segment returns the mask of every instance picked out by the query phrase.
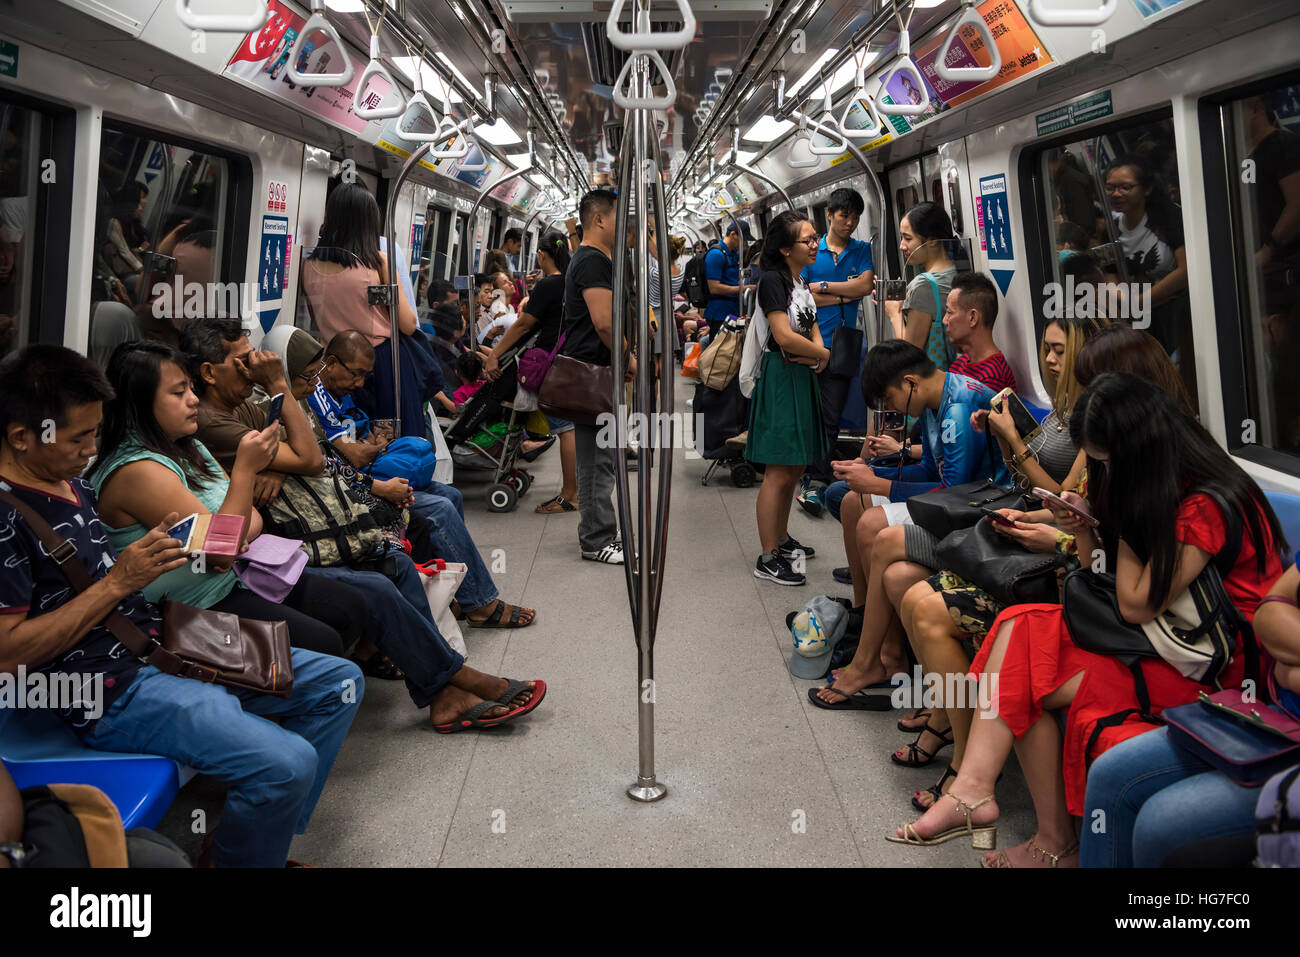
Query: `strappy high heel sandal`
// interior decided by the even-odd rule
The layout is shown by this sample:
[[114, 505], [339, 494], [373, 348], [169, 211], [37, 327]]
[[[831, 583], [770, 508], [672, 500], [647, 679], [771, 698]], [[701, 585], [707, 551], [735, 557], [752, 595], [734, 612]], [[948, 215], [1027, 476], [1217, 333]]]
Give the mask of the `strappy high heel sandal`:
[[[1072, 844], [1064, 850], [1056, 854], [1046, 851], [1031, 838], [1028, 851], [1031, 858], [1046, 863], [1049, 868], [1057, 868], [1062, 860], [1079, 851], [1080, 846], [1078, 842]], [[981, 867], [988, 869], [1014, 868], [1005, 851], [999, 851], [993, 863], [989, 864], [986, 860], [981, 859]]]
[[[918, 734], [916, 739], [906, 746], [907, 758], [900, 758], [895, 750], [890, 756], [892, 762], [901, 766], [918, 768], [927, 766], [932, 763], [939, 752], [954, 743], [953, 732], [951, 727], [941, 732], [933, 729], [927, 721]], [[919, 742], [927, 732], [940, 740], [940, 744], [930, 752], [920, 746]]]
[[[951, 764], [948, 764], [941, 778], [935, 785], [918, 792], [914, 792], [911, 800], [912, 806], [922, 813], [928, 811], [931, 806], [940, 799], [943, 793], [943, 785], [951, 778], [955, 778], [957, 773]], [[931, 793], [933, 801], [931, 805], [924, 805], [919, 802], [918, 797], [920, 793]]]
[[954, 800], [963, 811], [965, 818], [965, 823], [949, 828], [927, 839], [917, 834], [912, 823], [903, 824], [903, 837], [892, 834], [886, 835], [887, 841], [915, 846], [933, 846], [970, 834], [973, 850], [993, 850], [996, 846], [996, 824], [975, 826], [972, 822], [972, 814], [981, 807], [993, 801], [995, 796], [990, 794], [973, 805], [968, 804], [950, 791], [944, 795]]

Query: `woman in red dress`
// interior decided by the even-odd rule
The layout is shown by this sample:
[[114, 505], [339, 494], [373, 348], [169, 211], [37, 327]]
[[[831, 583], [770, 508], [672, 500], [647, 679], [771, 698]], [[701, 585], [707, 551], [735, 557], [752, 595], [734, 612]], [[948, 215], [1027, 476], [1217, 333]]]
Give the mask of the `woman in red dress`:
[[[1224, 581], [1228, 594], [1248, 619], [1281, 571], [1281, 527], [1260, 489], [1205, 430], [1156, 385], [1133, 376], [1113, 372], [1099, 377], [1080, 400], [1070, 423], [1073, 439], [1088, 455], [1088, 501], [1066, 492], [1066, 500], [1089, 509], [1100, 525], [1094, 530], [1066, 510], [1055, 510], [1058, 526], [1076, 536], [1080, 555], [1114, 570], [1120, 611], [1128, 622], [1145, 623], [1159, 616], [1228, 543], [1226, 518], [1205, 491], [1212, 491], [1240, 514], [1241, 540], [1235, 563]], [[993, 797], [994, 783], [1014, 746], [1034, 802], [1039, 831], [1023, 845], [985, 857], [984, 866], [1054, 866], [1078, 863], [1073, 816], [1083, 813], [1087, 763], [1109, 747], [1155, 726], [1141, 717], [1133, 673], [1117, 659], [1081, 650], [1070, 640], [1060, 605], [1021, 605], [1006, 609], [995, 622], [969, 673], [987, 684], [960, 771], [949, 792], [922, 817], [887, 837], [894, 842], [927, 845], [970, 834], [975, 848], [994, 849], [998, 809]], [[1140, 665], [1149, 693], [1151, 715], [1192, 700], [1205, 689], [1158, 658], [1143, 658]], [[1245, 668], [1240, 642], [1220, 680], [1223, 687], [1240, 686]], [[1068, 708], [1064, 753], [1056, 722], [1043, 711]]]

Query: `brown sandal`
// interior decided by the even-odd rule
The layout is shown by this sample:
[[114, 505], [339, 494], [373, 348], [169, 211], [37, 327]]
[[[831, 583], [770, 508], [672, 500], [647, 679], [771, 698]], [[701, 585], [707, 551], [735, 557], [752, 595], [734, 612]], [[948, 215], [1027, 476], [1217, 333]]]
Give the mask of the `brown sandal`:
[[535, 512], [541, 514], [556, 514], [566, 512], [572, 512], [577, 510], [577, 506], [558, 495], [539, 505], [535, 508]]

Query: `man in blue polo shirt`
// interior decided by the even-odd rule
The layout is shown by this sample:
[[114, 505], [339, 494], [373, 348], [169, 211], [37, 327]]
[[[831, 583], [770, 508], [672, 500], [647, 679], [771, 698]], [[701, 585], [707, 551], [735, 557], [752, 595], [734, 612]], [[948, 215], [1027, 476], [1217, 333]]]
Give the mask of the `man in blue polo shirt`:
[[[864, 201], [856, 191], [840, 187], [829, 196], [827, 208], [829, 230], [820, 242], [815, 262], [805, 267], [803, 273], [818, 307], [818, 322], [823, 342], [833, 350], [836, 331], [842, 327], [861, 328], [860, 300], [872, 292], [874, 276], [870, 244], [852, 237], [864, 209]], [[796, 499], [806, 512], [815, 517], [823, 514], [822, 491], [834, 480], [830, 463], [835, 456], [835, 442], [852, 379], [851, 375], [837, 374], [827, 367], [819, 376], [823, 423], [830, 441], [830, 452], [826, 458], [809, 465], [804, 477], [804, 485]]]
[[750, 230], [745, 222], [733, 219], [728, 226], [723, 243], [710, 248], [706, 255], [705, 266], [709, 295], [709, 301], [704, 311], [704, 317], [709, 325], [711, 338], [716, 335], [721, 323], [730, 315], [740, 315], [739, 251], [742, 233], [747, 247], [752, 242]]

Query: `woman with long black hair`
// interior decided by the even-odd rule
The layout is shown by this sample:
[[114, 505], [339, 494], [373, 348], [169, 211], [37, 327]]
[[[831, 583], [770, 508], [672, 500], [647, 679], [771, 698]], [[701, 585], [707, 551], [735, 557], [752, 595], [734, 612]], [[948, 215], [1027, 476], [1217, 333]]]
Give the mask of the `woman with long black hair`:
[[[320, 331], [320, 341], [327, 344], [341, 331], [354, 330], [364, 334], [376, 353], [374, 370], [362, 387], [354, 392], [354, 401], [370, 418], [396, 418], [391, 337], [390, 307], [369, 305], [368, 287], [388, 283], [388, 257], [380, 248], [380, 212], [374, 197], [360, 184], [342, 183], [330, 194], [317, 246], [304, 261], [299, 277], [313, 318]], [[400, 342], [401, 407], [402, 435], [424, 436], [426, 431], [423, 409], [429, 378], [435, 359], [430, 346], [420, 340], [416, 311], [400, 282], [396, 307]]]
[[[549, 231], [540, 237], [536, 254], [537, 265], [544, 275], [534, 285], [525, 309], [491, 349], [481, 348], [484, 359], [484, 371], [493, 380], [500, 375], [499, 358], [519, 342], [536, 333], [535, 348], [542, 348], [549, 352], [555, 349], [563, 322], [564, 278], [571, 256], [566, 237], [557, 231]], [[544, 514], [576, 511], [577, 485], [576, 441], [572, 422], [547, 416], [551, 434], [559, 437], [562, 468], [562, 487], [558, 495], [538, 506], [534, 511]]]
[[[1088, 457], [1088, 499], [1064, 492], [1062, 498], [1088, 510], [1098, 523], [1096, 531], [1069, 511], [1053, 509], [1058, 527], [1075, 536], [1079, 555], [1103, 559], [1114, 570], [1118, 608], [1126, 621], [1136, 624], [1154, 621], [1223, 549], [1239, 546], [1234, 564], [1223, 580], [1228, 595], [1248, 621], [1282, 570], [1283, 532], [1262, 491], [1199, 423], [1159, 386], [1122, 372], [1099, 376], [1080, 399], [1070, 420], [1071, 435]], [[1054, 866], [1073, 863], [1078, 847], [1071, 815], [1083, 815], [1087, 763], [1117, 744], [1154, 728], [1142, 710], [1157, 718], [1164, 709], [1196, 700], [1198, 692], [1215, 690], [1187, 678], [1161, 658], [1142, 658], [1138, 666], [1147, 690], [1148, 708], [1139, 703], [1135, 673], [1116, 658], [1083, 650], [1073, 642], [1060, 605], [1019, 605], [1006, 609], [995, 622], [971, 669], [985, 688], [960, 770], [950, 790], [920, 819], [887, 838], [900, 843], [927, 845], [970, 834], [975, 847], [993, 848], [998, 815], [993, 785], [1014, 745], [1039, 819], [1037, 832], [1026, 844], [985, 857], [985, 866]], [[1239, 687], [1247, 674], [1241, 635], [1230, 663], [1218, 679], [1223, 688]], [[1068, 708], [1063, 768], [1060, 734], [1046, 710]], [[1230, 541], [1230, 522], [1214, 498], [1233, 510], [1241, 542]]]
[[806, 577], [790, 563], [812, 557], [812, 549], [802, 545], [788, 535], [788, 518], [794, 494], [805, 467], [827, 455], [827, 437], [821, 425], [820, 392], [816, 376], [829, 362], [829, 351], [823, 344], [818, 326], [816, 304], [802, 276], [803, 269], [815, 260], [819, 239], [813, 223], [795, 211], [785, 211], [772, 221], [765, 234], [757, 303], [764, 314], [769, 331], [751, 403], [746, 458], [766, 466], [757, 501], [757, 519], [763, 553], [756, 562], [755, 577], [786, 585], [802, 585]]

